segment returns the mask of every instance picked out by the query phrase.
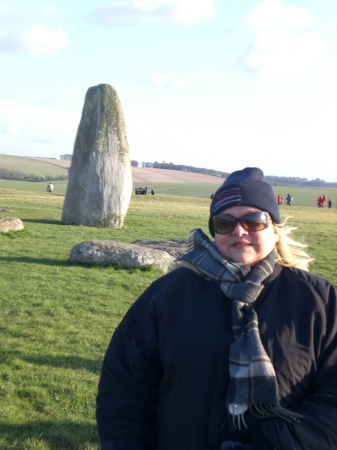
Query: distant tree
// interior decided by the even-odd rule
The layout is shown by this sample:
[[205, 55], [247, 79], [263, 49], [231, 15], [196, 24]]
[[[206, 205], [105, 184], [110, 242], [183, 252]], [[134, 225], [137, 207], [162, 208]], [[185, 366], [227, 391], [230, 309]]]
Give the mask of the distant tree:
[[53, 177], [49, 175], [45, 175], [44, 177], [38, 176], [34, 174], [30, 174], [28, 175], [23, 173], [19, 171], [5, 169], [0, 167], [0, 179], [11, 180], [21, 181], [38, 182], [43, 181], [62, 180], [66, 180], [68, 179], [68, 175], [61, 175]]
[[138, 161], [132, 160], [131, 161], [131, 166], [134, 167], [138, 167], [139, 163], [138, 165]]
[[153, 164], [153, 168], [158, 168], [172, 170], [177, 170], [189, 172], [205, 174], [215, 176], [222, 178], [226, 178], [229, 174], [230, 173], [218, 171], [216, 170], [203, 168], [199, 168], [191, 166], [182, 165], [164, 162], [160, 163], [156, 160]]

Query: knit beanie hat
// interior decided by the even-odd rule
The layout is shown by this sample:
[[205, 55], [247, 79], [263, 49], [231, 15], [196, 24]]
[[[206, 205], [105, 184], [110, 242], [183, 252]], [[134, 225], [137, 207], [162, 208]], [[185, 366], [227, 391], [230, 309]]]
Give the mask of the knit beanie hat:
[[217, 215], [226, 209], [235, 206], [251, 206], [269, 213], [274, 223], [281, 223], [278, 205], [271, 185], [267, 182], [263, 181], [263, 171], [258, 168], [252, 168], [248, 167], [241, 170], [233, 172], [225, 181], [216, 192], [213, 197], [210, 208], [209, 229], [212, 236], [214, 237], [215, 233], [213, 226], [213, 216]]

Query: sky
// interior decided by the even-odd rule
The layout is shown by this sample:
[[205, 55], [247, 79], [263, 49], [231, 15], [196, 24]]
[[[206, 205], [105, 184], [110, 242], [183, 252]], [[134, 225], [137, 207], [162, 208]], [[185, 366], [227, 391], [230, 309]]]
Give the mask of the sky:
[[102, 83], [111, 84], [117, 91], [123, 109], [131, 159], [140, 162], [164, 162], [209, 168], [229, 172], [249, 166], [259, 166], [266, 175], [286, 176], [337, 182], [337, 0], [107, 0], [85, 0], [73, 2], [66, 0], [2, 0], [0, 6], [0, 153], [11, 155], [56, 158], [72, 152], [87, 89]]

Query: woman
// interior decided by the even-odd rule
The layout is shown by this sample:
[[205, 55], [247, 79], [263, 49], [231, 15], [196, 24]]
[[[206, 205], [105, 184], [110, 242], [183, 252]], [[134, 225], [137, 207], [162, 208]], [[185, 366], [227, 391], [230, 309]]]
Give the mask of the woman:
[[180, 258], [182, 267], [156, 280], [132, 306], [114, 334], [104, 359], [97, 400], [97, 423], [103, 450], [223, 450], [232, 448], [250, 450], [335, 450], [337, 446], [337, 428], [333, 425], [337, 419], [337, 301], [335, 288], [326, 280], [306, 271], [311, 260], [301, 247], [288, 236], [290, 229], [282, 225], [277, 203], [271, 186], [263, 180], [263, 172], [257, 168], [246, 168], [230, 175], [214, 195], [210, 209], [209, 230], [215, 241], [210, 240], [200, 229], [194, 231], [190, 241], [191, 251]]

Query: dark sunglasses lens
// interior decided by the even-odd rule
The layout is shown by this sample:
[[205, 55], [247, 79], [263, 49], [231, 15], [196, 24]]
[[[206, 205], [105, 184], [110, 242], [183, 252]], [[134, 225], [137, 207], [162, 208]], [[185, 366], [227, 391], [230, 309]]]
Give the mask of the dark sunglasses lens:
[[254, 213], [248, 214], [244, 216], [241, 218], [241, 222], [244, 228], [249, 231], [260, 231], [267, 228], [268, 226], [268, 219], [266, 214], [265, 213], [261, 213], [257, 212], [259, 213]]
[[224, 218], [226, 217], [215, 216], [213, 219], [214, 229], [217, 234], [225, 234], [229, 233], [234, 230], [236, 223], [236, 222], [234, 218]]
[[237, 223], [240, 222], [244, 228], [248, 231], [260, 231], [265, 229], [269, 226], [268, 217], [265, 212], [256, 212], [247, 214], [240, 218], [231, 217], [230, 215], [226, 216], [217, 216], [213, 217], [213, 221], [214, 229], [217, 234], [227, 234], [231, 232], [235, 229]]

